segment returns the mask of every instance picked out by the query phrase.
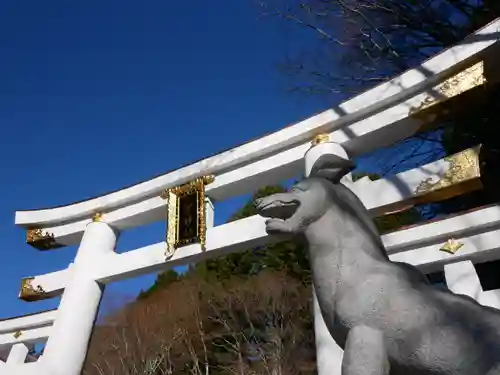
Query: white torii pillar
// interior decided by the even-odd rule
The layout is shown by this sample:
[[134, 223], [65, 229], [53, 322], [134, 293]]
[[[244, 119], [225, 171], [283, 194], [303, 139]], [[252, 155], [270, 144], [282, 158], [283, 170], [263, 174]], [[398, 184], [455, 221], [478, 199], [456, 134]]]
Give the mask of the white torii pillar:
[[[317, 299], [316, 294], [313, 287], [313, 304], [314, 324], [316, 353], [317, 371], [318, 375], [341, 375], [341, 367], [343, 354], [343, 350], [339, 347], [330, 334], [323, 318]], [[307, 151], [304, 158], [305, 164], [305, 176], [308, 177], [314, 164], [322, 154], [333, 154], [341, 157], [347, 159], [348, 156], [344, 149], [337, 143], [330, 142], [328, 135], [321, 134], [315, 137], [312, 143], [312, 147]], [[352, 177], [348, 173], [341, 181], [347, 184], [352, 183]]]
[[45, 347], [41, 363], [44, 371], [43, 375], [80, 375], [86, 355], [91, 334], [97, 315], [103, 292], [104, 286], [99, 284], [93, 279], [91, 270], [100, 259], [102, 255], [114, 251], [117, 238], [117, 232], [103, 221], [93, 221], [87, 225], [72, 267], [70, 280], [66, 286], [58, 310], [58, 314], [53, 326], [53, 330]]
[[444, 268], [445, 276], [448, 288], [455, 293], [467, 295], [475, 300], [482, 305], [500, 309], [500, 300], [498, 290], [485, 292], [482, 287], [480, 280], [473, 263], [469, 260], [464, 260], [454, 263], [445, 265]]
[[444, 271], [448, 289], [455, 293], [466, 295], [478, 301], [480, 298], [483, 291], [481, 284], [473, 263], [469, 260], [460, 261], [460, 262], [444, 265]]
[[29, 352], [29, 347], [24, 343], [17, 343], [12, 346], [9, 353], [6, 363], [10, 365], [15, 364], [21, 364], [25, 363], [26, 358]]
[[313, 309], [316, 352], [317, 371], [318, 375], [341, 375], [341, 366], [343, 355], [343, 350], [339, 347], [330, 334], [323, 319], [323, 317], [319, 306], [315, 292], [313, 287]]

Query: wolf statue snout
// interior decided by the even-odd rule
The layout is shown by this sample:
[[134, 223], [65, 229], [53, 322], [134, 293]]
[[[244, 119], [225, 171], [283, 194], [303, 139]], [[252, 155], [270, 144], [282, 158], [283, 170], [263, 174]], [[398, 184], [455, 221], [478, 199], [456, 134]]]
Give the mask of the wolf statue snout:
[[255, 205], [257, 209], [259, 214], [264, 217], [271, 217], [285, 219], [291, 216], [294, 212], [299, 203], [298, 199], [294, 194], [290, 193], [279, 193], [264, 198], [260, 198], [255, 201]]
[[300, 204], [300, 202], [295, 194], [291, 193], [279, 193], [263, 198], [257, 199], [255, 202], [256, 207], [259, 214], [264, 217], [269, 218], [266, 222], [266, 231], [270, 234], [293, 234], [295, 227], [293, 218]]
[[256, 199], [255, 205], [260, 216], [270, 218], [266, 223], [266, 229], [269, 234], [303, 234], [305, 229], [322, 217], [330, 199], [329, 192], [329, 188], [330, 184], [338, 184], [343, 176], [351, 171], [354, 167], [354, 163], [349, 160], [333, 155], [327, 154], [321, 156], [312, 168], [310, 177], [303, 180], [294, 185], [288, 192], [274, 194], [267, 197]]

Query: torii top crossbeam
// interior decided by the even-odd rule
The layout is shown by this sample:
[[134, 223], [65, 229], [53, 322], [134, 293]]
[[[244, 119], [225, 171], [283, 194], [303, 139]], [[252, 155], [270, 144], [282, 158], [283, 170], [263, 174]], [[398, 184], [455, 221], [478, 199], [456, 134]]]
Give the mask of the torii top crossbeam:
[[492, 46], [499, 40], [498, 21], [494, 21], [461, 42], [397, 77], [322, 113], [258, 139], [192, 164], [130, 187], [88, 200], [53, 208], [20, 211], [16, 212], [16, 224], [26, 228], [43, 229], [54, 235], [56, 244], [67, 245], [77, 243], [86, 225], [97, 212], [105, 214], [109, 223], [120, 230], [162, 219], [164, 202], [158, 197], [162, 190], [191, 180], [201, 175], [212, 174], [216, 176], [214, 183], [207, 187], [207, 195], [214, 200], [220, 200], [251, 191], [265, 183], [270, 184], [292, 177], [301, 172], [301, 161], [310, 141], [318, 133], [328, 133], [332, 141], [341, 144], [351, 157], [385, 146], [412, 135], [428, 121], [411, 115], [424, 101], [441, 100], [443, 95], [435, 86], [479, 61], [485, 61], [485, 70], [489, 75], [486, 56], [493, 53]]

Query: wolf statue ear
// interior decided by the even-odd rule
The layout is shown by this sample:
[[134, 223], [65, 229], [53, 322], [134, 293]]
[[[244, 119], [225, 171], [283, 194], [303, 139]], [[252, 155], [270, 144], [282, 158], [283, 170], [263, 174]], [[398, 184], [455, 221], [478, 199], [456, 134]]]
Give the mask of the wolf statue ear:
[[310, 177], [317, 177], [324, 178], [336, 184], [339, 183], [342, 178], [343, 177], [354, 169], [357, 165], [352, 161], [330, 153], [321, 155], [313, 164], [310, 174]]

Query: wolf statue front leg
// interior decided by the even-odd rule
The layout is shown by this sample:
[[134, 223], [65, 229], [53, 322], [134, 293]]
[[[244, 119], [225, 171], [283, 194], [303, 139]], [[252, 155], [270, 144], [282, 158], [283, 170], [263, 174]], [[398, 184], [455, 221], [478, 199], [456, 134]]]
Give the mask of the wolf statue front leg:
[[390, 367], [384, 341], [383, 334], [379, 330], [361, 325], [353, 328], [349, 332], [344, 351], [342, 366], [342, 375], [389, 375], [389, 371]]

